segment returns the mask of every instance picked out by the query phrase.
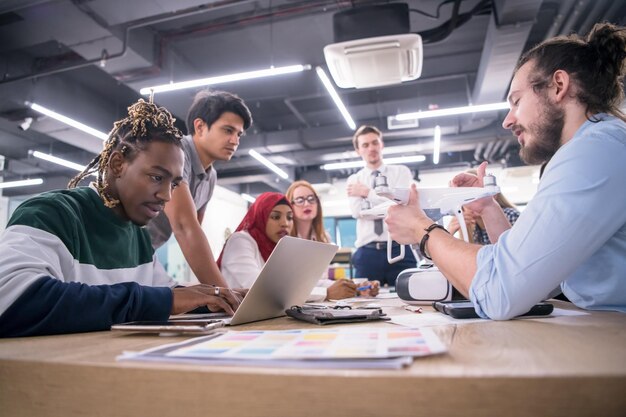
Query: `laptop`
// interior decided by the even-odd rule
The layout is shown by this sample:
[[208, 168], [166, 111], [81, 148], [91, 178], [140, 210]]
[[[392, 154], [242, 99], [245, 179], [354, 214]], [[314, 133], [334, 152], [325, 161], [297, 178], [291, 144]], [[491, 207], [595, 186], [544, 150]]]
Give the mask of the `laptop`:
[[286, 315], [284, 311], [294, 305], [300, 305], [304, 303], [319, 280], [323, 275], [338, 249], [336, 245], [297, 238], [289, 236], [281, 238], [268, 259], [234, 315], [230, 317], [223, 313], [195, 314], [184, 314], [170, 317], [170, 320], [219, 319], [224, 321], [228, 325], [237, 325]]
[[338, 249], [336, 245], [308, 240], [289, 236], [280, 239], [252, 286], [228, 324], [235, 325], [277, 317], [285, 316], [285, 310], [294, 305], [300, 305], [304, 303], [328, 267]]
[[133, 322], [113, 325], [112, 330], [151, 332], [166, 334], [203, 334], [212, 333], [214, 328], [226, 325], [236, 325], [278, 317], [286, 315], [285, 310], [294, 305], [300, 305], [304, 303], [329, 265], [338, 250], [336, 245], [297, 238], [289, 236], [281, 238], [234, 315], [230, 317], [223, 313], [185, 314], [173, 316], [166, 322]]

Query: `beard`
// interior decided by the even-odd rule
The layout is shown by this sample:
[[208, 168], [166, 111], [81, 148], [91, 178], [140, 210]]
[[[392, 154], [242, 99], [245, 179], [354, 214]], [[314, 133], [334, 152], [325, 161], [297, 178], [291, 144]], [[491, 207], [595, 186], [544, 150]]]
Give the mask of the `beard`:
[[527, 164], [540, 164], [548, 161], [554, 155], [561, 145], [561, 137], [564, 125], [565, 114], [564, 110], [558, 107], [548, 100], [544, 94], [543, 101], [541, 110], [543, 114], [537, 122], [529, 124], [528, 129], [520, 125], [515, 126], [523, 132], [529, 132], [533, 138], [532, 142], [524, 144], [520, 150], [519, 154], [521, 159]]

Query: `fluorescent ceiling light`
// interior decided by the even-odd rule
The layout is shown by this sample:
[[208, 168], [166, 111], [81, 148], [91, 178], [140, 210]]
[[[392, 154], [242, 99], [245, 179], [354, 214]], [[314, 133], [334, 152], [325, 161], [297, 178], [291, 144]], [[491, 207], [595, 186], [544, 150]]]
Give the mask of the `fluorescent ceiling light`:
[[[86, 167], [86, 166], [76, 163], [48, 154], [43, 153], [38, 151], [30, 151], [28, 152], [37, 158], [66, 167], [82, 172]], [[97, 177], [97, 173], [91, 173], [91, 175]]]
[[323, 69], [318, 66], [316, 70], [318, 76], [339, 110], [351, 130], [356, 130], [356, 125], [344, 104], [339, 96], [335, 90], [330, 80]]
[[38, 185], [43, 183], [43, 179], [39, 178], [35, 178], [37, 179], [20, 180], [16, 181], [4, 182], [0, 182], [0, 189], [18, 187], [25, 186]]
[[251, 203], [253, 203], [257, 200], [254, 197], [246, 193], [241, 193], [240, 196], [245, 200]]
[[31, 109], [61, 122], [65, 124], [80, 130], [84, 132], [94, 136], [104, 141], [108, 138], [108, 134], [97, 130], [77, 121], [72, 119], [68, 117], [55, 112], [45, 107], [39, 105], [35, 103], [26, 103]]
[[[361, 168], [365, 166], [364, 160], [356, 160], [358, 161], [353, 161], [334, 163], [325, 164], [321, 166], [321, 169], [326, 170], [334, 170], [352, 168]], [[408, 163], [417, 162], [421, 162], [425, 161], [426, 157], [422, 155], [417, 155], [413, 156], [407, 156], [401, 157], [387, 158], [383, 161], [387, 165]]]
[[388, 165], [395, 164], [411, 163], [416, 162], [422, 162], [426, 160], [426, 157], [422, 155], [416, 155], [412, 156], [408, 156], [389, 158], [384, 159], [384, 163]]
[[288, 179], [288, 174], [280, 168], [267, 159], [256, 151], [251, 148], [248, 153], [272, 171], [284, 179]]
[[267, 77], [299, 72], [312, 69], [310, 65], [292, 65], [281, 67], [273, 67], [266, 69], [226, 75], [211, 77], [200, 79], [148, 87], [140, 89], [140, 94], [145, 95], [149, 95], [152, 93], [157, 93], [204, 86], [257, 78]]
[[47, 154], [37, 151], [32, 151], [32, 155], [37, 158], [41, 159], [63, 166], [79, 171], [83, 171], [85, 168], [85, 166], [60, 158]]
[[[419, 150], [417, 150], [417, 146], [414, 144], [405, 145], [389, 146], [385, 143], [382, 153], [385, 158], [390, 155], [397, 154], [407, 154], [414, 153]], [[323, 162], [330, 161], [345, 159], [350, 159], [357, 158], [358, 154], [353, 150], [349, 150], [351, 151], [346, 151], [330, 153], [327, 153], [321, 156]]]
[[434, 133], [433, 154], [433, 164], [437, 165], [439, 163], [440, 151], [441, 133], [441, 129], [439, 125], [436, 125], [435, 128]]
[[466, 106], [453, 108], [441, 109], [399, 114], [394, 117], [400, 121], [414, 119], [420, 119], [456, 115], [492, 111], [509, 109], [509, 105], [508, 102], [498, 102], [500, 103], [482, 104], [484, 105]]

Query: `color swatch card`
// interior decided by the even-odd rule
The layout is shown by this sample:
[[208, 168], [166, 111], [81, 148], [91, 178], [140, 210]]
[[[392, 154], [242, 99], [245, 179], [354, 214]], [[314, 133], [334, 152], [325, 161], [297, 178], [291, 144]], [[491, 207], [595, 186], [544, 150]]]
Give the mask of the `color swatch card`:
[[267, 331], [229, 331], [216, 337], [195, 339], [197, 343], [186, 343], [177, 348], [170, 349], [163, 355], [169, 357], [205, 359], [274, 360], [291, 359], [365, 359], [425, 356], [444, 352], [446, 349], [432, 329], [361, 329], [330, 330], [324, 329], [301, 330]]

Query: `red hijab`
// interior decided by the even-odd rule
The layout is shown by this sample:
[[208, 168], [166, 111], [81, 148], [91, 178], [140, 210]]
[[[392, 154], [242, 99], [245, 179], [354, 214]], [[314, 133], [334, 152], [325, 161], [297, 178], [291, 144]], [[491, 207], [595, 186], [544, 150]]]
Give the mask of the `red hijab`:
[[[280, 204], [291, 206], [284, 194], [273, 192], [266, 192], [257, 197], [255, 201], [250, 207], [247, 213], [235, 231], [236, 232], [244, 230], [250, 234], [256, 242], [260, 251], [262, 257], [266, 262], [269, 257], [276, 245], [276, 244], [267, 237], [266, 232], [266, 227], [269, 216], [273, 208]], [[217, 261], [217, 266], [221, 268], [221, 262], [224, 251], [224, 247]]]

